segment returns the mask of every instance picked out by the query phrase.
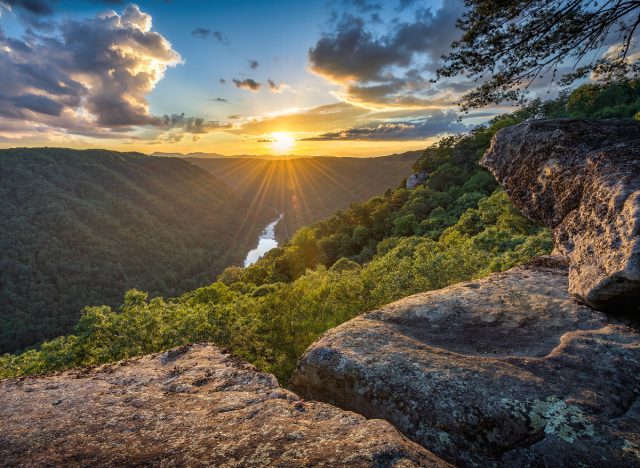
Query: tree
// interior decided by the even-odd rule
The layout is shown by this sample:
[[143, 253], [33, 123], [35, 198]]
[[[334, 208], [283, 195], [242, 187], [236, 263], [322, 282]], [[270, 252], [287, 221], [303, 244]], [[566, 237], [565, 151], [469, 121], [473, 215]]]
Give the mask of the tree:
[[640, 24], [640, 0], [465, 0], [466, 12], [458, 21], [457, 26], [463, 33], [461, 38], [452, 44], [452, 50], [445, 58], [444, 66], [438, 70], [438, 78], [462, 75], [483, 83], [462, 97], [460, 104], [464, 111], [506, 101], [524, 102], [528, 88], [537, 80], [547, 78], [562, 84], [569, 84], [592, 73], [602, 82], [613, 82], [629, 76], [638, 77], [640, 66], [636, 55], [629, 53], [634, 45], [634, 36]]

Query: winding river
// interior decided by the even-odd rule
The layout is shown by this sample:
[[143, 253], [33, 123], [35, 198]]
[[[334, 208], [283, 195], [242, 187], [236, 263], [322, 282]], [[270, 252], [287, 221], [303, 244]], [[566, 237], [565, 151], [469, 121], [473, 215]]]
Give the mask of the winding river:
[[244, 267], [247, 267], [251, 265], [261, 258], [266, 252], [278, 246], [278, 242], [275, 238], [275, 227], [282, 218], [284, 214], [280, 214], [276, 220], [267, 225], [261, 234], [259, 240], [257, 247], [251, 250], [247, 255], [244, 262]]

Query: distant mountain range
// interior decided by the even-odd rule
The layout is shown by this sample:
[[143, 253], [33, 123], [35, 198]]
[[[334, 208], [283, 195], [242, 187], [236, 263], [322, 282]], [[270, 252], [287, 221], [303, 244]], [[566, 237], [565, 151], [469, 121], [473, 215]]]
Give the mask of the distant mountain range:
[[337, 210], [347, 208], [352, 202], [366, 200], [374, 196], [383, 194], [387, 189], [395, 189], [410, 173], [413, 165], [421, 155], [423, 151], [412, 151], [383, 157], [365, 158], [318, 156], [314, 157], [213, 156], [196, 153], [183, 157], [190, 162], [208, 171], [231, 187], [242, 197], [251, 201], [253, 208], [260, 210], [274, 208], [285, 215], [276, 228], [277, 238], [281, 241], [286, 239], [298, 229], [330, 215]]
[[257, 159], [282, 160], [287, 159], [329, 158], [336, 159], [368, 159], [393, 156], [400, 156], [405, 154], [421, 152], [422, 151], [413, 151], [405, 153], [399, 153], [388, 155], [365, 157], [346, 157], [327, 155], [252, 155], [248, 154], [230, 155], [224, 155], [217, 153], [195, 152], [188, 153], [166, 152], [155, 152], [149, 155], [153, 156], [187, 158], [213, 158], [236, 159], [242, 158]]

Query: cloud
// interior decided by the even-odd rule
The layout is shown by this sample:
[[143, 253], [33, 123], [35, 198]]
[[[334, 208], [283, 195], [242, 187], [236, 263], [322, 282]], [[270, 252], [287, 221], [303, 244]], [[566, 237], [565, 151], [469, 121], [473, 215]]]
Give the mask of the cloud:
[[402, 11], [408, 8], [413, 5], [416, 1], [417, 0], [400, 0], [398, 6], [396, 7], [396, 11]]
[[360, 117], [370, 114], [367, 110], [344, 103], [337, 103], [306, 109], [296, 110], [280, 115], [252, 119], [242, 124], [235, 132], [250, 135], [262, 135], [273, 132], [323, 132], [354, 125]]
[[183, 113], [163, 117], [162, 127], [169, 129], [179, 129], [186, 133], [197, 134], [205, 134], [213, 131], [231, 128], [231, 124], [226, 123], [221, 123], [217, 121], [206, 121], [201, 118], [188, 117]]
[[[341, 98], [349, 102], [385, 106], [425, 105], [436, 95], [429, 82], [440, 64], [441, 56], [445, 54], [460, 32], [454, 24], [464, 11], [464, 4], [459, 0], [444, 0], [441, 8], [434, 12], [430, 9], [418, 8], [413, 13], [413, 21], [393, 21], [386, 32], [379, 32], [379, 28], [372, 28], [362, 17], [346, 14], [335, 25], [334, 30], [320, 38], [308, 52], [310, 67], [314, 73], [342, 86]], [[407, 8], [414, 2], [401, 2], [400, 7]], [[450, 95], [452, 90], [444, 91]]]
[[289, 88], [289, 86], [283, 82], [277, 83], [273, 80], [272, 79], [268, 79], [267, 81], [270, 91], [275, 93], [279, 93], [283, 91], [284, 89]]
[[[181, 57], [161, 34], [152, 31], [152, 18], [134, 5], [129, 5], [119, 14], [111, 9], [88, 19], [66, 19], [56, 24], [54, 35], [42, 35], [31, 30], [21, 39], [7, 37], [0, 29], [0, 68], [2, 72], [0, 83], [0, 121], [11, 120], [15, 122], [14, 128], [33, 131], [34, 126], [45, 127], [47, 131], [107, 138], [114, 133], [134, 132], [140, 125], [160, 130], [167, 129], [167, 118], [150, 114], [147, 96], [163, 77], [167, 68], [181, 63]], [[193, 119], [182, 124], [186, 131], [221, 128], [209, 122]], [[45, 8], [29, 2], [22, 2], [21, 6], [43, 14], [47, 12]]]
[[210, 29], [200, 28], [196, 28], [191, 33], [194, 37], [205, 40], [209, 38], [211, 31]]
[[227, 99], [219, 97], [215, 98], [214, 100], [217, 102], [228, 102]]
[[224, 45], [229, 45], [229, 40], [224, 36], [222, 32], [205, 28], [200, 27], [193, 30], [191, 34], [198, 39], [207, 40], [210, 38]]
[[259, 64], [260, 63], [256, 60], [248, 60], [249, 66], [252, 70], [254, 70], [258, 68]]
[[237, 88], [246, 89], [253, 91], [258, 91], [261, 87], [261, 83], [257, 82], [250, 78], [248, 78], [243, 80], [233, 79], [234, 84]]
[[23, 95], [12, 97], [10, 99], [16, 107], [30, 110], [37, 113], [55, 116], [59, 116], [63, 108], [63, 104], [47, 97], [42, 95], [32, 94], [23, 94]]
[[219, 42], [224, 45], [228, 45], [229, 44], [229, 40], [219, 31], [213, 31], [212, 33], [212, 37]]
[[227, 79], [221, 78], [219, 79], [219, 83], [224, 84], [226, 84], [227, 81], [225, 80]]
[[366, 0], [343, 0], [343, 4], [347, 6], [352, 6], [359, 11], [363, 13], [376, 12], [382, 10], [382, 4], [375, 2], [370, 2]]
[[381, 122], [371, 125], [354, 128], [349, 128], [334, 132], [329, 132], [313, 137], [302, 139], [306, 141], [329, 141], [344, 140], [377, 141], [381, 140], [388, 141], [419, 140], [427, 139], [443, 134], [460, 132], [468, 130], [468, 126], [459, 122], [457, 114], [452, 111], [435, 111], [429, 117], [413, 120]]
[[[39, 16], [48, 16], [54, 14], [54, 7], [56, 6], [57, 0], [0, 0], [0, 12], [3, 7], [12, 11], [23, 11], [30, 15]], [[90, 3], [108, 5], [120, 5], [124, 3], [124, 0], [90, 0]]]
[[53, 13], [53, 0], [2, 0], [0, 3], [0, 7], [4, 6], [5, 8], [14, 9], [22, 9], [34, 15], [49, 15]]

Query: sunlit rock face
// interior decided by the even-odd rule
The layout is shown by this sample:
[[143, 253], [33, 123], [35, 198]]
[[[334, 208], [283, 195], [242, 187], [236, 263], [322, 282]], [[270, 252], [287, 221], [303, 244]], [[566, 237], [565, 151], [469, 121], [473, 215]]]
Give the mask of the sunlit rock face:
[[567, 291], [568, 279], [566, 266], [560, 257], [543, 257], [532, 263], [481, 280], [464, 283], [441, 290], [414, 295], [354, 319], [326, 333], [306, 351], [293, 378], [294, 390], [308, 399], [322, 400], [373, 418], [386, 418], [410, 438], [449, 462], [464, 466], [632, 466], [640, 464], [640, 337], [634, 329], [574, 301]]
[[272, 375], [257, 372], [253, 367], [209, 345], [191, 345], [164, 353], [102, 366], [97, 368], [64, 372], [48, 376], [0, 382], [0, 465], [17, 466], [288, 466], [448, 466], [431, 453], [400, 435], [388, 422], [369, 419], [325, 404], [303, 402], [294, 394], [280, 387]]
[[555, 250], [569, 259], [569, 290], [581, 300], [598, 309], [614, 309], [627, 308], [637, 311], [640, 306], [640, 122], [631, 120], [584, 121], [580, 120], [550, 120], [528, 122], [501, 130], [495, 136], [481, 163], [491, 171], [506, 190], [514, 204], [525, 214], [532, 219], [554, 229]]

